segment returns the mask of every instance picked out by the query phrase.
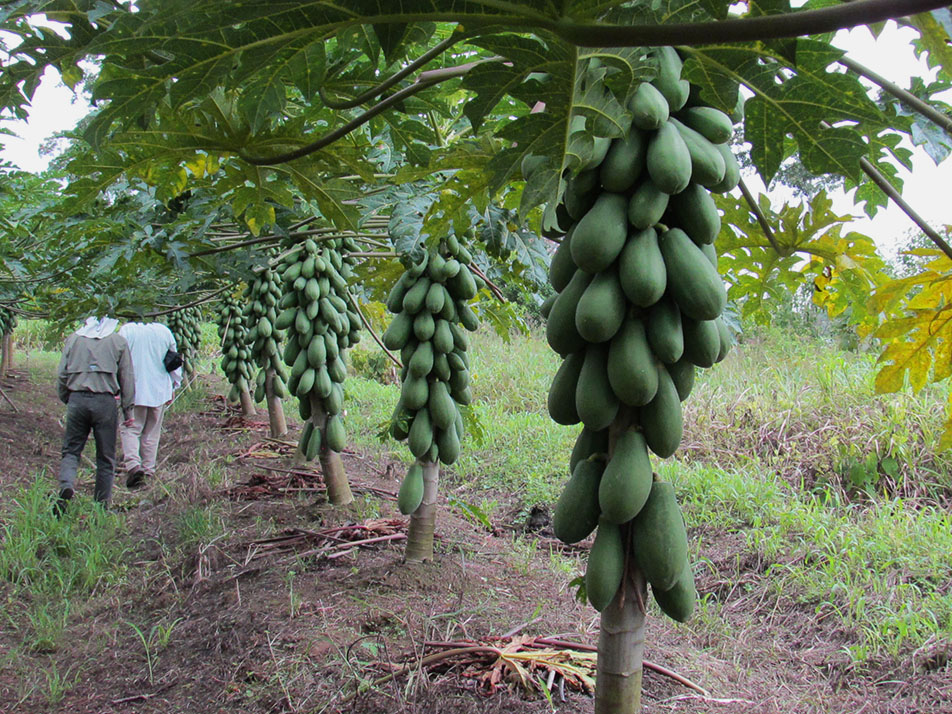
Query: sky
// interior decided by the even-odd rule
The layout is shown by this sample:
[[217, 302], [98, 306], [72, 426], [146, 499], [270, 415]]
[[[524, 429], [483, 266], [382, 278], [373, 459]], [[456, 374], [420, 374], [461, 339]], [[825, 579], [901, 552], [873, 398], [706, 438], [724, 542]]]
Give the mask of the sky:
[[[0, 126], [14, 131], [15, 137], [0, 135], [0, 158], [29, 171], [38, 172], [46, 168], [51, 157], [39, 155], [41, 145], [56, 133], [74, 127], [87, 111], [87, 103], [59, 82], [57, 73], [48, 69], [44, 80], [37, 92], [27, 122], [0, 122]], [[897, 28], [894, 23], [888, 23], [884, 32], [876, 39], [866, 27], [837, 33], [834, 44], [847, 51], [850, 57], [901, 86], [909, 86], [909, 77], [918, 75], [930, 80], [935, 78], [924, 61], [917, 61], [909, 46], [915, 34], [912, 30]], [[913, 160], [913, 173], [901, 168], [900, 175], [904, 181], [903, 195], [924, 218], [935, 227], [952, 223], [952, 203], [948, 198], [952, 190], [952, 157], [937, 168], [924, 151], [916, 148]], [[843, 214], [853, 213], [857, 218], [848, 228], [871, 236], [886, 252], [892, 252], [896, 243], [911, 232], [917, 232], [913, 223], [902, 211], [893, 205], [879, 212], [874, 219], [868, 219], [846, 194], [840, 192], [834, 197], [834, 210]], [[798, 201], [787, 191], [780, 189], [770, 193], [776, 208], [784, 202]], [[763, 190], [763, 185], [756, 176], [745, 177], [752, 190]]]

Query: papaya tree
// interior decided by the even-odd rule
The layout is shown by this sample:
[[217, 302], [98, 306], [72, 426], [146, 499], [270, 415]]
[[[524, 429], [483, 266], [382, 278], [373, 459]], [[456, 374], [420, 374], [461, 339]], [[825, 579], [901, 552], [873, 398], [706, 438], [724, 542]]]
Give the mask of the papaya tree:
[[218, 332], [221, 343], [222, 360], [221, 367], [224, 374], [231, 387], [226, 399], [230, 404], [239, 403], [243, 416], [250, 417], [256, 414], [250, 390], [250, 385], [254, 379], [251, 354], [247, 340], [247, 330], [242, 305], [237, 295], [231, 293], [221, 300], [218, 315]]
[[[83, 150], [70, 160], [63, 210], [77, 212], [124, 181], [139, 181], [163, 201], [197, 184], [210, 187], [255, 236], [275, 227], [279, 210], [305, 203], [341, 231], [358, 229], [356, 199], [370, 203], [383, 187], [399, 183], [409, 200], [389, 206], [391, 234], [411, 222], [430, 248], [471, 224], [471, 208], [486, 212], [494, 199], [538, 231], [567, 246], [573, 262], [592, 257], [570, 247], [591, 211], [619, 218], [619, 198], [640, 188], [603, 191], [601, 170], [610, 150], [632, 152], [631, 126], [651, 132], [649, 146], [666, 146], [672, 169], [647, 171], [654, 184], [670, 179], [670, 206], [653, 226], [658, 246], [623, 235], [619, 251], [661, 254], [667, 281], [694, 286], [685, 275], [707, 274], [700, 282], [710, 290], [710, 249], [693, 235], [677, 197], [689, 190], [695, 204], [709, 204], [691, 184], [714, 190], [694, 174], [718, 160], [691, 132], [701, 134], [728, 167], [721, 145], [688, 120], [690, 109], [704, 106], [741, 123], [753, 166], [767, 184], [786, 160], [795, 159], [812, 175], [840, 175], [871, 211], [886, 201], [900, 201], [901, 182], [893, 163], [906, 161], [898, 143], [916, 134], [911, 116], [870, 98], [859, 77], [878, 82], [828, 42], [831, 31], [895, 18], [918, 33], [917, 48], [949, 80], [949, 9], [939, 0], [816, 2], [794, 11], [787, 0], [739, 3], [728, 0], [617, 1], [568, 3], [410, 0], [396, 7], [376, 0], [354, 0], [343, 10], [323, 3], [286, 6], [255, 0], [238, 5], [204, 0], [143, 0], [130, 7], [85, 1], [23, 0], [0, 10], [0, 26], [19, 37], [0, 81], [0, 103], [21, 117], [43, 71], [52, 65], [71, 83], [83, 78], [82, 59], [93, 58], [101, 71], [88, 85], [100, 107], [82, 130]], [[637, 642], [645, 604], [645, 579], [660, 603], [671, 589], [689, 590], [681, 569], [674, 581], [653, 572], [633, 541], [647, 520], [682, 545], [668, 488], [654, 482], [637, 517], [629, 511], [604, 517], [591, 555], [607, 564], [588, 579], [594, 604], [605, 605], [596, 709], [630, 713], [640, 709], [640, 648], [609, 653], [618, 641]], [[567, 353], [565, 370], [578, 370], [578, 382], [599, 384], [604, 399], [576, 403], [587, 429], [608, 433], [581, 462], [590, 499], [595, 471], [602, 480], [614, 461], [645, 463], [631, 443], [658, 428], [669, 450], [680, 396], [668, 365], [649, 404], [622, 404], [608, 376], [611, 347], [600, 322], [582, 321], [586, 337]], [[709, 362], [714, 351], [713, 310], [701, 310], [694, 290], [667, 295], [645, 307], [614, 288], [611, 264], [580, 263], [551, 308], [550, 320], [569, 313], [567, 295], [581, 301], [590, 286], [620, 309], [624, 342], [637, 342], [636, 319], [693, 319], [698, 361]], [[908, 343], [889, 352], [888, 390], [907, 372], [921, 375], [929, 336], [918, 328], [882, 336]], [[670, 121], [650, 130], [635, 125], [634, 91], [675, 85], [666, 102]], [[929, 290], [910, 284], [895, 288], [900, 301], [906, 287], [941, 302], [948, 279], [942, 263], [931, 267]], [[411, 185], [421, 171], [431, 175], [430, 198], [421, 207]], [[902, 106], [923, 117], [935, 102], [928, 91], [918, 91], [919, 106], [904, 97]], [[63, 34], [46, 31], [30, 18], [40, 11], [67, 28]], [[934, 231], [927, 233], [943, 256], [952, 257], [948, 243]], [[738, 93], [748, 97], [742, 118], [738, 113]], [[195, 253], [216, 249], [209, 236]], [[685, 148], [691, 174], [684, 185]], [[580, 213], [592, 192], [599, 196]], [[754, 200], [747, 210], [762, 214]]]
[[249, 281], [243, 294], [245, 303], [244, 318], [247, 331], [246, 338], [250, 351], [249, 357], [258, 369], [255, 379], [254, 398], [256, 402], [265, 401], [268, 409], [270, 434], [275, 438], [284, 436], [288, 429], [281, 399], [288, 396], [286, 381], [288, 377], [281, 358], [281, 353], [284, 331], [276, 326], [278, 305], [282, 295], [279, 273], [269, 265], [265, 263]]

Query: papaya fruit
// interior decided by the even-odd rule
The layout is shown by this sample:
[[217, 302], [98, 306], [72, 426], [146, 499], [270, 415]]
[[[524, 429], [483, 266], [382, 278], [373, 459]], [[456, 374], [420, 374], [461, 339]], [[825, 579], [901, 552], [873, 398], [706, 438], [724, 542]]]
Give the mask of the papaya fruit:
[[669, 297], [664, 297], [650, 308], [645, 326], [649, 344], [656, 357], [666, 364], [677, 362], [681, 357], [684, 349], [681, 314], [677, 305]]
[[432, 339], [433, 348], [438, 353], [445, 354], [453, 351], [454, 343], [453, 336], [448, 322], [443, 319], [436, 319], [435, 324], [434, 333]]
[[309, 436], [304, 454], [307, 461], [310, 461], [317, 457], [320, 452], [322, 444], [322, 434], [320, 429], [312, 428]]
[[691, 181], [706, 187], [716, 186], [723, 180], [726, 170], [726, 165], [721, 154], [713, 144], [700, 134], [672, 117], [668, 120], [677, 128], [688, 149], [692, 167]]
[[556, 504], [552, 522], [554, 534], [562, 541], [568, 544], [576, 543], [587, 537], [598, 525], [599, 513], [598, 492], [601, 475], [605, 464], [597, 459], [587, 459], [579, 462], [573, 470]]
[[591, 343], [607, 342], [616, 334], [624, 319], [627, 309], [627, 301], [616, 270], [611, 267], [596, 274], [580, 298], [575, 313], [576, 329], [582, 338]]
[[302, 455], [306, 455], [308, 442], [314, 427], [313, 423], [308, 420], [304, 423], [299, 440], [299, 450]]
[[694, 612], [697, 596], [693, 573], [689, 561], [686, 561], [683, 568], [674, 585], [668, 589], [662, 589], [652, 586], [652, 593], [661, 610], [669, 617], [679, 622], [686, 622]]
[[556, 292], [562, 292], [578, 269], [571, 257], [571, 242], [574, 231], [574, 226], [563, 237], [551, 259], [549, 269], [549, 277], [550, 283]]
[[[424, 304], [426, 311], [431, 314], [437, 314], [441, 312], [445, 301], [449, 296], [443, 285], [438, 282], [433, 282], [428, 289]], [[434, 256], [434, 259], [430, 261], [432, 271], [432, 264], [437, 256]]]
[[585, 577], [586, 592], [589, 602], [599, 612], [605, 609], [615, 597], [623, 578], [625, 561], [625, 546], [619, 526], [603, 518], [599, 521], [595, 539], [589, 554]]
[[478, 289], [472, 273], [467, 266], [461, 265], [459, 270], [456, 275], [446, 281], [446, 286], [451, 295], [459, 300], [470, 300], [476, 296]]
[[682, 573], [688, 554], [688, 542], [682, 514], [678, 505], [673, 484], [656, 480], [652, 485], [649, 495], [642, 509], [632, 522], [631, 530], [632, 546], [636, 562], [651, 585], [662, 590], [668, 590], [674, 587]]
[[547, 320], [546, 335], [548, 343], [553, 350], [563, 356], [581, 349], [584, 345], [584, 341], [578, 332], [575, 317], [578, 303], [592, 279], [592, 275], [581, 270], [577, 270], [570, 282], [555, 300]]
[[726, 324], [723, 319], [719, 318], [715, 321], [719, 336], [719, 349], [715, 362], [718, 363], [725, 358], [732, 348], [734, 341]]
[[642, 320], [636, 317], [628, 317], [619, 332], [613, 339], [609, 347], [607, 366], [607, 375], [613, 392], [622, 403], [632, 406], [640, 406], [648, 403], [655, 395], [658, 385], [658, 375], [657, 360], [650, 347]]
[[712, 366], [716, 363], [721, 345], [720, 335], [717, 327], [716, 320], [706, 320], [698, 321], [685, 316], [682, 321], [682, 330], [684, 338], [684, 358], [698, 367], [707, 368]]
[[733, 122], [727, 114], [713, 107], [705, 106], [696, 106], [685, 109], [677, 115], [684, 124], [700, 134], [713, 144], [723, 144], [729, 141], [733, 135]]
[[645, 439], [641, 432], [630, 428], [617, 438], [612, 455], [603, 472], [599, 487], [599, 501], [602, 519], [615, 524], [623, 524], [635, 517], [643, 506], [649, 495], [652, 484], [652, 468]]
[[658, 189], [668, 194], [676, 194], [684, 190], [690, 183], [693, 171], [691, 154], [681, 134], [669, 118], [649, 139], [646, 157], [646, 168], [651, 180]]
[[592, 207], [581, 218], [575, 228], [571, 243], [570, 250], [573, 261], [583, 271], [593, 274], [602, 271], [614, 262], [624, 245], [627, 235], [627, 198], [620, 194], [606, 192], [599, 195]]
[[708, 190], [696, 183], [692, 183], [682, 192], [676, 196], [672, 197], [669, 207], [669, 212], [673, 218], [669, 223], [677, 226], [685, 231], [697, 245], [712, 244], [721, 230], [721, 218], [715, 203]]
[[423, 468], [420, 463], [416, 462], [409, 467], [398, 493], [397, 505], [400, 511], [403, 515], [409, 515], [416, 511], [422, 502], [424, 491]]
[[584, 361], [580, 371], [576, 391], [576, 408], [580, 419], [585, 426], [596, 431], [608, 427], [614, 419], [618, 411], [619, 403], [611, 387], [607, 373], [607, 363], [608, 347], [604, 344], [592, 344], [586, 348]]
[[581, 461], [587, 459], [595, 454], [607, 453], [608, 447], [609, 433], [607, 429], [596, 431], [584, 427], [577, 438], [570, 457], [569, 466], [570, 472], [574, 471], [575, 466]]
[[325, 436], [328, 449], [335, 452], [341, 452], [346, 446], [346, 434], [342, 417], [338, 414], [329, 417], [325, 429]]
[[422, 459], [429, 451], [433, 443], [433, 431], [431, 421], [427, 409], [424, 408], [417, 411], [414, 416], [409, 430], [408, 445], [412, 454], [417, 458]]
[[598, 185], [599, 173], [597, 169], [592, 169], [581, 173], [567, 180], [562, 200], [566, 210], [571, 219], [577, 221], [591, 208], [598, 195]]
[[649, 82], [643, 82], [638, 85], [628, 105], [632, 115], [632, 125], [645, 131], [658, 129], [668, 119], [670, 110], [667, 101], [658, 89]]
[[723, 179], [716, 184], [708, 187], [712, 192], [719, 193], [726, 193], [731, 191], [740, 183], [740, 167], [733, 153], [729, 144], [717, 144], [715, 147], [722, 157], [725, 164], [725, 171]]
[[409, 363], [409, 370], [411, 375], [418, 378], [423, 378], [430, 373], [433, 367], [434, 355], [432, 343], [428, 342], [421, 342], [415, 351]]
[[585, 358], [585, 351], [579, 351], [566, 356], [556, 373], [551, 384], [548, 394], [547, 401], [548, 410], [551, 417], [557, 424], [570, 425], [579, 423], [580, 419], [576, 406], [576, 393], [579, 377]]
[[628, 207], [628, 220], [631, 225], [640, 230], [653, 226], [661, 220], [667, 208], [670, 196], [659, 188], [649, 177], [639, 184], [630, 197]]
[[602, 188], [606, 191], [617, 193], [625, 193], [634, 185], [644, 170], [646, 150], [646, 138], [637, 127], [632, 127], [624, 137], [614, 139], [609, 150], [599, 168], [599, 178]]
[[424, 306], [431, 282], [428, 277], [420, 277], [412, 287], [407, 290], [403, 300], [403, 310], [411, 315], [416, 315]]
[[413, 323], [413, 332], [415, 337], [422, 343], [426, 343], [433, 337], [435, 329], [435, 321], [432, 314], [425, 310], [421, 310], [415, 317]]
[[448, 382], [452, 376], [452, 372], [445, 354], [441, 353], [435, 353], [434, 358], [433, 368], [430, 373], [431, 376], [444, 382]]
[[713, 243], [708, 243], [700, 246], [702, 252], [716, 270], [718, 267], [718, 258], [716, 250]]
[[695, 382], [696, 370], [695, 365], [686, 358], [683, 357], [675, 363], [664, 365], [675, 386], [680, 401], [685, 401], [692, 391]]
[[662, 458], [667, 458], [675, 452], [683, 436], [683, 418], [680, 400], [677, 390], [667, 370], [659, 365], [658, 374], [658, 389], [653, 399], [647, 404], [639, 408], [639, 419], [646, 443], [653, 453]]
[[663, 258], [659, 247], [657, 234], [654, 228], [648, 227], [630, 234], [618, 259], [618, 272], [620, 285], [625, 295], [635, 306], [648, 307], [654, 304], [663, 296], [667, 283], [667, 275]]
[[664, 97], [669, 107], [670, 112], [677, 112], [685, 105], [690, 94], [690, 83], [686, 80], [681, 79], [681, 72], [683, 64], [675, 49], [669, 46], [660, 46], [652, 49], [651, 53], [658, 61], [658, 72], [652, 83]]
[[457, 409], [456, 405], [451, 396], [445, 382], [437, 380], [430, 384], [428, 399], [428, 408], [432, 422], [438, 429], [448, 429], [455, 420]]
[[429, 395], [429, 386], [427, 380], [423, 377], [409, 377], [403, 381], [401, 389], [401, 400], [403, 404], [407, 409], [414, 410], [421, 409], [427, 404]]
[[454, 425], [452, 425], [446, 429], [438, 431], [436, 437], [436, 445], [438, 449], [438, 458], [440, 462], [446, 465], [451, 465], [457, 461], [460, 453], [460, 433]]
[[726, 292], [722, 279], [710, 262], [685, 232], [677, 228], [673, 228], [662, 234], [659, 239], [659, 246], [665, 262], [667, 277], [667, 290], [683, 314], [696, 320], [713, 320], [721, 314], [726, 303]]
[[335, 415], [341, 412], [343, 404], [343, 389], [339, 383], [333, 385], [330, 393], [324, 400], [324, 405], [326, 412], [330, 415]]
[[382, 340], [387, 348], [392, 350], [401, 349], [406, 345], [410, 337], [413, 326], [413, 317], [409, 312], [401, 311], [395, 317], [382, 336]]
[[387, 298], [386, 305], [388, 311], [394, 314], [398, 313], [402, 308], [403, 301], [407, 291], [415, 283], [415, 279], [407, 272], [403, 272], [392, 288]]
[[552, 307], [558, 295], [556, 292], [546, 298], [539, 307], [539, 312], [543, 319], [548, 319]]

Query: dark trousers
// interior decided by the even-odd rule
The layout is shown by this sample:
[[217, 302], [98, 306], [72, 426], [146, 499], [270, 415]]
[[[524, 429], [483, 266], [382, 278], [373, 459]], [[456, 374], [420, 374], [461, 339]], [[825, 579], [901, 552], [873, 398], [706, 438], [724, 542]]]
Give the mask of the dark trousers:
[[96, 479], [94, 499], [100, 502], [108, 502], [111, 496], [115, 468], [118, 419], [116, 398], [112, 394], [85, 392], [72, 392], [69, 397], [59, 476], [60, 491], [66, 488], [74, 489], [79, 460], [90, 431], [93, 431], [96, 447]]

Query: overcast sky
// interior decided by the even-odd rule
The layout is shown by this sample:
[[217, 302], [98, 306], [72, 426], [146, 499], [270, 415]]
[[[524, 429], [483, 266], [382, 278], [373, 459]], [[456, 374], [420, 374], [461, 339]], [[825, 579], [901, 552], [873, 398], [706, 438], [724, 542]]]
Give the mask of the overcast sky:
[[[48, 165], [49, 157], [39, 155], [40, 146], [54, 134], [73, 127], [87, 111], [86, 102], [59, 83], [57, 73], [48, 69], [44, 80], [35, 96], [28, 122], [1, 122], [2, 126], [15, 132], [15, 137], [0, 135], [0, 157], [28, 171], [42, 171]], [[877, 40], [866, 28], [837, 33], [835, 44], [846, 50], [852, 58], [902, 86], [908, 87], [910, 76], [918, 75], [932, 81], [935, 73], [929, 71], [925, 62], [916, 61], [909, 44], [915, 33], [888, 23], [887, 28]], [[913, 160], [914, 172], [901, 171], [904, 196], [934, 227], [952, 223], [952, 204], [948, 197], [952, 191], [952, 158], [937, 168], [924, 151], [917, 149]], [[875, 219], [868, 220], [847, 196], [835, 196], [835, 209], [843, 213], [853, 213], [859, 217], [849, 228], [873, 236], [886, 250], [915, 227], [902, 211], [893, 206], [878, 213]], [[776, 205], [792, 198], [782, 190], [771, 195]], [[750, 177], [751, 188], [764, 188], [756, 177]]]

